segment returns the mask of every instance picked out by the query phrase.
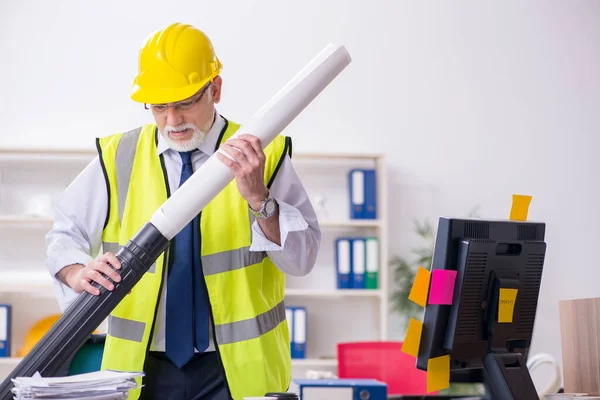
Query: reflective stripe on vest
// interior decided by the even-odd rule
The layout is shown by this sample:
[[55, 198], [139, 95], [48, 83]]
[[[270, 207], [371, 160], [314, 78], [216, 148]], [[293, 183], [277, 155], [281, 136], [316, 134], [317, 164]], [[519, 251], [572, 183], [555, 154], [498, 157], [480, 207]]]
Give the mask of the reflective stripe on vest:
[[[251, 319], [225, 324], [215, 326], [216, 339], [219, 344], [228, 344], [257, 338], [274, 329], [286, 319], [284, 302], [281, 302], [270, 310]], [[146, 324], [142, 322], [134, 321], [116, 317], [111, 315], [108, 319], [108, 334], [119, 339], [129, 340], [137, 342], [141, 342]]]
[[126, 319], [113, 316], [114, 315], [109, 315], [108, 320], [108, 334], [121, 339], [130, 340], [136, 342], [141, 342], [143, 337], [144, 330], [146, 326], [146, 323]]
[[116, 152], [115, 159], [115, 163], [119, 166], [116, 171], [117, 181], [119, 208], [119, 220], [123, 222], [123, 214], [128, 191], [129, 187], [135, 152], [141, 131], [141, 127], [126, 133], [125, 133], [119, 142]]
[[262, 262], [267, 257], [266, 252], [262, 251], [250, 251], [248, 246], [240, 249], [230, 250], [206, 256], [202, 256], [202, 264], [205, 277], [206, 276], [239, 269]]
[[224, 324], [215, 326], [216, 339], [219, 344], [228, 344], [257, 338], [276, 328], [281, 323], [286, 319], [285, 307], [284, 302], [281, 302], [270, 310], [251, 319]]
[[[125, 133], [119, 142], [116, 152], [115, 159], [115, 164], [119, 166], [116, 170], [116, 174], [118, 193], [119, 215], [119, 220], [122, 224], [125, 204], [130, 183], [134, 157], [141, 131], [141, 127]], [[105, 252], [109, 252], [116, 254], [122, 246], [117, 243], [107, 242], [103, 242], [103, 248]], [[147, 272], [155, 273], [156, 265], [154, 262]]]

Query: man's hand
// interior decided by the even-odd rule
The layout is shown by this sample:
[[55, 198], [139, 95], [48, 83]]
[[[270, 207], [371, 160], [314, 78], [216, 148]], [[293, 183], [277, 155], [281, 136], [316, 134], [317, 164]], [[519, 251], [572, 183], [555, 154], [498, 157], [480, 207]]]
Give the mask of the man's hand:
[[115, 282], [121, 282], [121, 276], [111, 266], [117, 269], [121, 268], [119, 260], [111, 253], [105, 253], [89, 263], [85, 267], [80, 264], [72, 265], [64, 268], [59, 273], [59, 278], [74, 290], [78, 294], [84, 291], [84, 290], [93, 295], [100, 295], [100, 290], [92, 286], [91, 282], [96, 282], [109, 290], [114, 290], [114, 285], [101, 274], [103, 274], [109, 277]]
[[[268, 196], [269, 192], [264, 182], [264, 173], [266, 157], [264, 153], [259, 139], [253, 135], [245, 134], [241, 134], [237, 138], [229, 140], [221, 145], [221, 149], [235, 160], [235, 162], [223, 154], [217, 153], [217, 157], [227, 166], [232, 170], [237, 182], [238, 189], [241, 195], [248, 203], [249, 207], [256, 211], [259, 211], [261, 204]], [[267, 239], [280, 246], [279, 208], [271, 218], [259, 218], [257, 222]]]
[[237, 138], [229, 140], [221, 145], [221, 149], [233, 158], [234, 161], [222, 154], [217, 153], [217, 157], [227, 166], [233, 171], [240, 194], [248, 203], [251, 208], [258, 211], [263, 200], [267, 198], [268, 194], [268, 190], [264, 182], [264, 170], [266, 157], [264, 153], [259, 139], [255, 136], [247, 134], [241, 134]]

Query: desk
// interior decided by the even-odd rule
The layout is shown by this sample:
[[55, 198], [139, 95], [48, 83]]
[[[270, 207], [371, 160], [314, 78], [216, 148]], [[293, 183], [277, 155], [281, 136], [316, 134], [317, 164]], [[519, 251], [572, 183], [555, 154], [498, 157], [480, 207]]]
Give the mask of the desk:
[[466, 395], [434, 395], [430, 396], [426, 395], [400, 395], [396, 396], [388, 396], [387, 399], [390, 400], [433, 400], [437, 399], [450, 400], [458, 399], [467, 400], [484, 400], [484, 398], [480, 396]]

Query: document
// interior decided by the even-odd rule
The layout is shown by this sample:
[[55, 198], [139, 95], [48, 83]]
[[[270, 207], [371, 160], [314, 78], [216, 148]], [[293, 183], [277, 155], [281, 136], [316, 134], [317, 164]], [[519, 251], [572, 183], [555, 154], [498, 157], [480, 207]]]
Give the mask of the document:
[[12, 379], [14, 386], [12, 390], [15, 400], [26, 399], [41, 399], [50, 400], [67, 399], [74, 400], [83, 399], [106, 400], [127, 399], [129, 391], [139, 387], [136, 378], [143, 377], [144, 373], [133, 373], [105, 370], [95, 372], [63, 377], [43, 377], [37, 372], [31, 377], [19, 377]]

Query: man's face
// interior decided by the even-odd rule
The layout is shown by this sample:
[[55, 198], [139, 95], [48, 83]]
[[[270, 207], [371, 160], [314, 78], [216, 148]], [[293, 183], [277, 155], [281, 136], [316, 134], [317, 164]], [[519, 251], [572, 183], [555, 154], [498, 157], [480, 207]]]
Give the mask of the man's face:
[[213, 124], [214, 120], [214, 104], [220, 100], [221, 84], [221, 79], [218, 75], [212, 82], [206, 85], [198, 92], [189, 98], [175, 103], [155, 105], [150, 106], [157, 125], [160, 132], [167, 142], [169, 147], [177, 151], [189, 151], [198, 147], [203, 141]]

